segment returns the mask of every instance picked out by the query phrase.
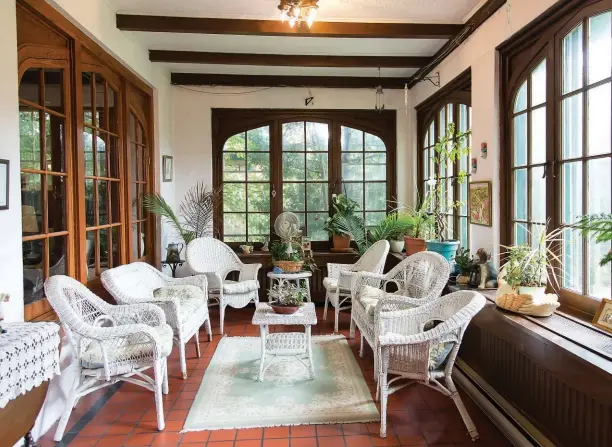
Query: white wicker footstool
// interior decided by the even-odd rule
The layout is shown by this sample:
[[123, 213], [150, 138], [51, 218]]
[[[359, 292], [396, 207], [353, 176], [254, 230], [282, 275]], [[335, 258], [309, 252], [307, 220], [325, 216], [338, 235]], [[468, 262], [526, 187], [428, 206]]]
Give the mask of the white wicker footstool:
[[[267, 303], [258, 303], [251, 324], [260, 326], [261, 342], [261, 350], [260, 371], [257, 379], [262, 382], [265, 372], [277, 356], [294, 356], [303, 363], [305, 367], [309, 369], [311, 379], [315, 378], [314, 366], [312, 357], [311, 326], [316, 325], [317, 321], [314, 304], [306, 303], [296, 314], [284, 315], [275, 313]], [[269, 325], [302, 325], [306, 328], [304, 333], [294, 332], [267, 333]], [[308, 365], [302, 358], [303, 354], [307, 355]], [[267, 364], [266, 363], [266, 355], [271, 356]]]

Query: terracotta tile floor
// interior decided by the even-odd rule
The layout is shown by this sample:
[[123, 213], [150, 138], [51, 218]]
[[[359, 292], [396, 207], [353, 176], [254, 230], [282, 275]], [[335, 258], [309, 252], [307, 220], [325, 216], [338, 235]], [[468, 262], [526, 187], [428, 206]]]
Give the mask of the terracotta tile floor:
[[[134, 385], [125, 383], [118, 388], [101, 390], [82, 399], [72, 413], [63, 442], [55, 444], [52, 440], [53, 428], [40, 440], [41, 446], [100, 447], [142, 446], [159, 447], [338, 447], [428, 446], [433, 447], [469, 446], [506, 447], [511, 445], [472, 401], [462, 394], [465, 403], [480, 433], [480, 440], [473, 444], [451, 400], [424, 386], [409, 387], [391, 396], [388, 405], [388, 434], [386, 439], [379, 438], [379, 424], [346, 424], [235, 430], [227, 430], [180, 433], [204, 374], [220, 339], [218, 332], [218, 312], [212, 309], [213, 343], [201, 342], [202, 358], [196, 358], [194, 343], [190, 343], [187, 350], [188, 366], [188, 379], [182, 381], [176, 348], [169, 360], [169, 392], [164, 401], [167, 428], [162, 432], [157, 432], [155, 405], [152, 393]], [[258, 328], [250, 324], [253, 308], [239, 310], [228, 308], [226, 315], [226, 331], [229, 336], [258, 336]], [[349, 342], [371, 391], [375, 394], [372, 351], [367, 347], [363, 360], [358, 357], [359, 341], [358, 337]], [[321, 319], [322, 309], [318, 308], [319, 324], [313, 328], [313, 334], [328, 334], [333, 332], [333, 313], [326, 322]], [[341, 314], [341, 332], [348, 338], [348, 314]], [[202, 331], [201, 340], [208, 340]]]

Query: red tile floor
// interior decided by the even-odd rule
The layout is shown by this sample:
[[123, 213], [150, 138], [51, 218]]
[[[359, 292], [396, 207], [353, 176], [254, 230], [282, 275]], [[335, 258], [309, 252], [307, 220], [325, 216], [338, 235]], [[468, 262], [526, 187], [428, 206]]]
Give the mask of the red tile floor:
[[[83, 447], [118, 447], [123, 446], [178, 447], [340, 447], [423, 446], [436, 447], [467, 446], [506, 447], [511, 445], [472, 401], [462, 392], [462, 396], [480, 434], [480, 440], [472, 444], [457, 410], [450, 399], [422, 385], [409, 387], [392, 395], [388, 403], [388, 436], [384, 439], [379, 437], [379, 424], [346, 424], [210, 431], [180, 433], [199, 386], [220, 339], [218, 332], [218, 312], [212, 309], [213, 343], [201, 342], [202, 356], [197, 359], [194, 344], [190, 343], [187, 350], [188, 379], [182, 381], [176, 348], [169, 360], [169, 392], [164, 401], [167, 428], [162, 432], [157, 431], [155, 407], [153, 393], [126, 382], [117, 390], [101, 390], [82, 399], [72, 413], [64, 439], [58, 446]], [[225, 328], [228, 336], [258, 336], [258, 327], [250, 325], [253, 307], [239, 310], [227, 308]], [[358, 357], [359, 337], [349, 342], [371, 391], [375, 394], [372, 351], [366, 347], [364, 359]], [[318, 308], [319, 322], [312, 334], [328, 334], [333, 332], [333, 316], [326, 321], [321, 319], [322, 309]], [[56, 445], [52, 440], [54, 426], [40, 441], [41, 447], [48, 447]], [[348, 315], [341, 314], [341, 333], [348, 337]], [[202, 331], [201, 340], [208, 340]]]

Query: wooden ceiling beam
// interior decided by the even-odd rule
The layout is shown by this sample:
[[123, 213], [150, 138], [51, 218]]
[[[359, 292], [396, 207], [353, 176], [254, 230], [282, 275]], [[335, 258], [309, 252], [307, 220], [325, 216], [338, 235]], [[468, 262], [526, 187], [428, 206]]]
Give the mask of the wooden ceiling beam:
[[462, 29], [462, 25], [454, 24], [391, 23], [328, 22], [315, 22], [311, 28], [304, 26], [291, 28], [287, 23], [283, 23], [279, 20], [254, 20], [161, 16], [116, 14], [116, 27], [125, 31], [180, 33], [215, 34], [274, 36], [361, 38], [432, 39], [448, 39], [454, 36]]
[[316, 55], [292, 55], [268, 54], [222, 53], [163, 50], [150, 50], [150, 61], [155, 62], [236, 65], [272, 66], [315, 67], [369, 67], [392, 68], [420, 68], [424, 66], [430, 61], [430, 57], [394, 56], [338, 56]]
[[310, 87], [333, 88], [366, 88], [373, 89], [380, 85], [387, 89], [404, 89], [406, 79], [402, 78], [353, 77], [331, 76], [290, 76], [260, 75], [256, 76], [194, 73], [171, 73], [171, 84], [176, 85], [209, 86], [263, 87]]

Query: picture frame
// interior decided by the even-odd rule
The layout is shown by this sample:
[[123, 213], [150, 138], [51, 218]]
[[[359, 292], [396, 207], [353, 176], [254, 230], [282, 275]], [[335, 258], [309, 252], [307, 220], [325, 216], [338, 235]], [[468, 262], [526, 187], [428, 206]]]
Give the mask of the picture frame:
[[612, 333], [612, 299], [603, 299], [597, 312], [592, 322], [593, 325], [610, 333]]
[[162, 156], [162, 178], [163, 182], [172, 182], [173, 180], [173, 158], [174, 157], [166, 155]]
[[10, 166], [10, 161], [5, 159], [0, 159], [0, 210], [9, 210], [9, 188]]
[[312, 241], [311, 237], [308, 237], [302, 236], [301, 241], [302, 250], [304, 253], [313, 251], [312, 250]]
[[471, 224], [483, 226], [492, 227], [492, 185], [491, 181], [481, 181], [477, 182], [469, 182], [469, 220]]

